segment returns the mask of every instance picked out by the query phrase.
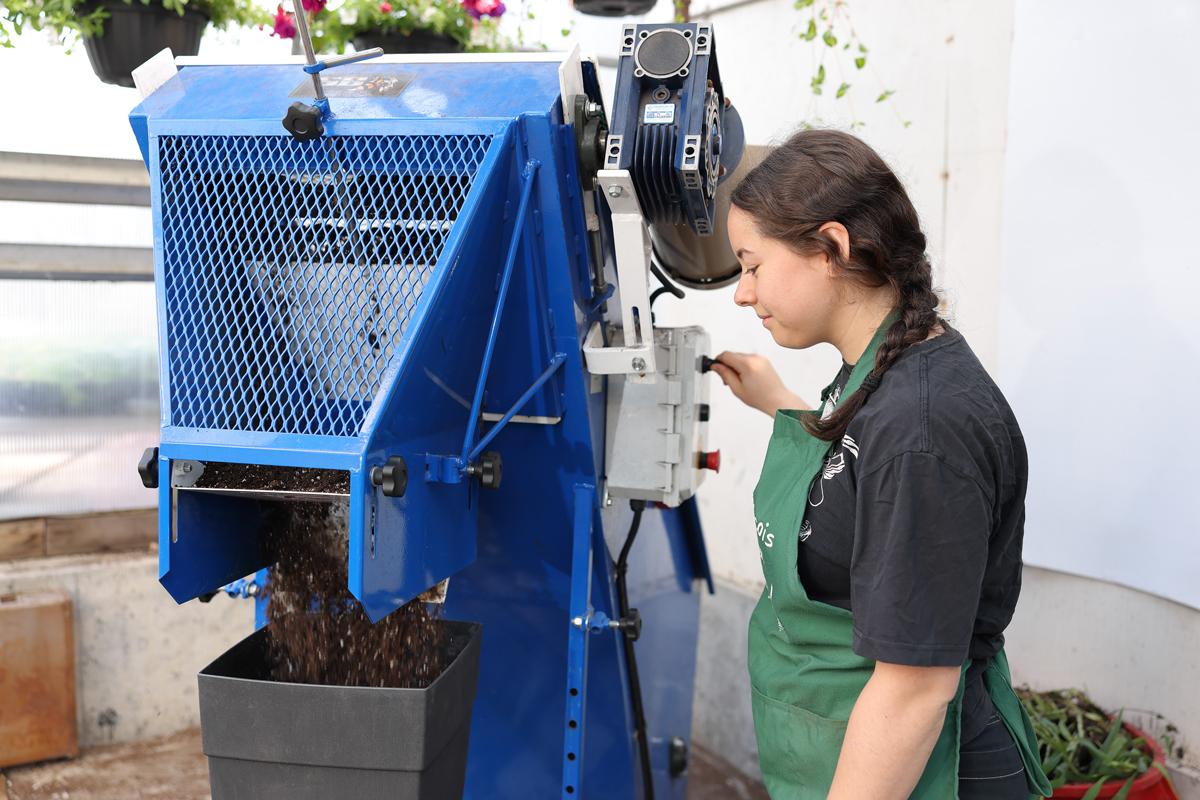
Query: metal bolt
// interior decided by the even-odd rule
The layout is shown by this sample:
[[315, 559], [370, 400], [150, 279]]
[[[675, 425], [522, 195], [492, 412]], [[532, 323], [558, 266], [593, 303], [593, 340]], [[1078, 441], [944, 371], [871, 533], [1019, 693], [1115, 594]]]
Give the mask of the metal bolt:
[[572, 619], [572, 623], [575, 627], [579, 628], [583, 628], [583, 621], [582, 617], [576, 617]]
[[588, 102], [585, 108], [585, 112], [588, 116], [593, 117], [599, 116], [601, 113], [601, 107], [599, 103], [593, 102]]
[[623, 193], [623, 188], [618, 185], [613, 185], [608, 188], [608, 192], [609, 196], [615, 198], [620, 197]]
[[182, 466], [182, 471], [185, 473], [190, 473], [193, 468], [192, 464], [185, 462]]
[[644, 359], [640, 357], [633, 357], [631, 364], [633, 370], [640, 372], [644, 371], [646, 367], [646, 363]]

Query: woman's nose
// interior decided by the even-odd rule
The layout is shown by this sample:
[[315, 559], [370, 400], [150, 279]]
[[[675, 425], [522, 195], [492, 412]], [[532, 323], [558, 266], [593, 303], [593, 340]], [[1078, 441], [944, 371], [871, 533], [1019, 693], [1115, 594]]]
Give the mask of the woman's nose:
[[751, 285], [753, 279], [744, 272], [739, 280], [734, 296], [734, 302], [739, 306], [753, 306], [756, 301], [756, 297]]

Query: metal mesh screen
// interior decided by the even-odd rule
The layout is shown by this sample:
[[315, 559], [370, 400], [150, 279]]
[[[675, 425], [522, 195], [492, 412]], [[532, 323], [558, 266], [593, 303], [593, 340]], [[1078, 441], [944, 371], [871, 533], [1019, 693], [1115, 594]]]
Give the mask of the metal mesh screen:
[[286, 136], [162, 136], [158, 144], [171, 425], [197, 428], [343, 436], [357, 436], [370, 403], [465, 200], [491, 138], [484, 135], [327, 137], [303, 143]]

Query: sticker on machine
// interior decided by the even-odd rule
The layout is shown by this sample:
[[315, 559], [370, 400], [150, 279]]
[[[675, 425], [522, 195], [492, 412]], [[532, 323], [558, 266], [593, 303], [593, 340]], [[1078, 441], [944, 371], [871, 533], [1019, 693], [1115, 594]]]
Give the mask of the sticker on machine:
[[[321, 75], [322, 87], [327, 97], [388, 97], [397, 96], [412, 82], [414, 74], [401, 72], [375, 72], [357, 73], [341, 72], [331, 73], [327, 71]], [[290, 97], [314, 97], [313, 81], [307, 78], [290, 93]]]
[[643, 124], [670, 124], [674, 122], [675, 116], [675, 106], [672, 104], [647, 104], [644, 109], [643, 116]]

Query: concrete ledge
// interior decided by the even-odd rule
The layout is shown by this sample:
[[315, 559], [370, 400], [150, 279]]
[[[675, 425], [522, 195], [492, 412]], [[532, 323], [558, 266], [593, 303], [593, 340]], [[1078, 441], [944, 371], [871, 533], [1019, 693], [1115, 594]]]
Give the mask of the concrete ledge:
[[143, 552], [105, 555], [71, 556], [0, 562], [0, 593], [62, 588], [73, 598], [79, 738], [81, 747], [145, 740], [198, 725], [196, 672], [217, 655], [253, 629], [253, 604], [219, 595], [208, 605], [194, 601], [178, 606], [157, 582], [157, 556]]

